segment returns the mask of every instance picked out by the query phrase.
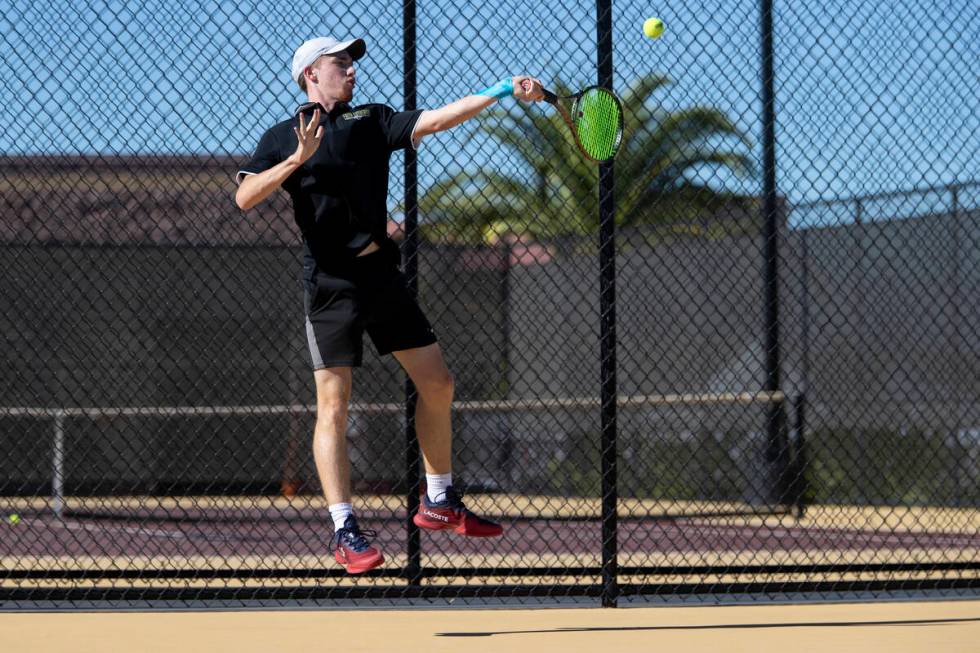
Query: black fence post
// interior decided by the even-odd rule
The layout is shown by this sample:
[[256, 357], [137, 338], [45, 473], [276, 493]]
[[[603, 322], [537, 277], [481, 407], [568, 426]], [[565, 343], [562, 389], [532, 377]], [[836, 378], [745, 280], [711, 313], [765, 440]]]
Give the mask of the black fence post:
[[[421, 577], [421, 548], [420, 531], [411, 518], [419, 508], [420, 470], [420, 458], [415, 426], [417, 392], [410, 379], [406, 379], [406, 468], [407, 490], [406, 537], [407, 557], [405, 574], [410, 586], [419, 584]], [[405, 272], [411, 293], [418, 297], [418, 193], [417, 155], [414, 148], [405, 148], [405, 216], [404, 220], [405, 232], [403, 253]], [[404, 86], [404, 107], [407, 112], [416, 109], [417, 101], [416, 40], [416, 0], [405, 0], [403, 8]]]
[[[968, 336], [964, 336], [964, 316], [963, 267], [961, 260], [963, 255], [961, 218], [960, 211], [959, 188], [956, 184], [949, 186], [952, 239], [951, 247], [952, 269], [952, 304], [954, 308], [953, 351], [958, 352], [954, 378], [961, 379], [968, 378], [970, 373], [965, 353], [968, 349]], [[969, 462], [962, 464], [966, 448], [960, 439], [968, 419], [966, 407], [968, 403], [965, 383], [956, 383], [955, 402], [955, 425], [953, 435], [953, 455], [957, 457], [952, 471], [953, 495], [950, 499], [951, 504], [958, 507], [966, 505], [962, 492], [962, 467], [969, 467]]]
[[[616, 324], [615, 301], [616, 269], [614, 183], [614, 167], [611, 161], [600, 165], [599, 198], [600, 330], [601, 465], [602, 521], [602, 606], [616, 607], [618, 594], [617, 571], [617, 440]], [[597, 50], [598, 84], [612, 89], [613, 81], [612, 12], [611, 0], [597, 0]]]
[[806, 448], [806, 399], [810, 386], [811, 358], [810, 255], [807, 229], [799, 230], [800, 254], [799, 268], [802, 299], [801, 304], [801, 342], [800, 379], [798, 394], [793, 401], [794, 413], [794, 431], [792, 477], [790, 481], [790, 491], [797, 519], [804, 518], [809, 487], [808, 472], [808, 460]]
[[[858, 332], [856, 351], [859, 363], [857, 368], [859, 395], [856, 399], [867, 409], [871, 406], [873, 392], [869, 388], [874, 378], [869, 368], [870, 361], [867, 350], [867, 344], [862, 340], [869, 335], [866, 301], [869, 285], [867, 280], [869, 260], [868, 228], [865, 217], [864, 201], [859, 197], [855, 199], [854, 217], [855, 223], [853, 229], [854, 237], [857, 242], [855, 291], [852, 303]], [[868, 449], [867, 426], [861, 423], [855, 434], [857, 450], [856, 465], [858, 470], [870, 470], [872, 461]], [[871, 500], [872, 492], [868, 485], [868, 474], [862, 473], [857, 477], [856, 485], [860, 503], [866, 503]]]
[[[779, 283], [778, 262], [779, 212], [776, 177], [775, 108], [774, 73], [773, 15], [773, 0], [762, 0], [761, 4], [763, 145], [763, 215], [765, 310], [765, 390], [772, 393], [780, 391], [780, 365], [779, 306], [778, 287]], [[773, 501], [783, 505], [787, 498], [787, 478], [789, 471], [788, 439], [786, 433], [785, 401], [781, 400], [771, 403], [767, 423], [767, 440], [766, 459], [772, 481]]]
[[806, 437], [805, 433], [806, 425], [806, 395], [805, 391], [797, 395], [793, 401], [794, 411], [794, 431], [795, 435], [793, 456], [792, 475], [790, 486], [791, 499], [795, 509], [795, 515], [797, 519], [801, 519], [805, 516], [809, 486], [809, 475]]

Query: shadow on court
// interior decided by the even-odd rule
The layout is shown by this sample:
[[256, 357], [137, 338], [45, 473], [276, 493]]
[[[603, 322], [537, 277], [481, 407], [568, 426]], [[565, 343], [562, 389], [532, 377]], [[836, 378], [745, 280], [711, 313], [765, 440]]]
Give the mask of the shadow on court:
[[835, 628], [842, 627], [887, 626], [931, 626], [967, 622], [980, 622], [980, 617], [969, 618], [910, 620], [863, 621], [847, 622], [803, 622], [781, 623], [735, 624], [686, 625], [670, 626], [634, 626], [612, 627], [584, 627], [580, 628], [568, 627], [550, 629], [534, 630], [455, 632], [435, 633], [441, 637], [488, 637], [498, 635], [511, 635], [582, 632], [676, 631], [694, 630], [761, 629], [823, 627]]

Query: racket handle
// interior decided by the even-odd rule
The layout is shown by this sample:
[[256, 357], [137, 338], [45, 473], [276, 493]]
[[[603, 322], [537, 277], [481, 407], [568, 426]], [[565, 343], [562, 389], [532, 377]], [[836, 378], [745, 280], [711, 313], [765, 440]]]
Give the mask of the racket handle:
[[[552, 104], [556, 104], [558, 99], [556, 95], [546, 89], [542, 89], [544, 96], [544, 100]], [[522, 81], [522, 85], [525, 90], [529, 92], [532, 88], [532, 84], [530, 80], [526, 79]]]
[[[544, 94], [543, 99], [549, 103], [557, 106], [558, 97], [550, 91], [546, 89], [542, 88], [543, 94]], [[532, 86], [530, 80], [526, 79], [522, 81], [522, 85], [525, 90], [529, 92]]]

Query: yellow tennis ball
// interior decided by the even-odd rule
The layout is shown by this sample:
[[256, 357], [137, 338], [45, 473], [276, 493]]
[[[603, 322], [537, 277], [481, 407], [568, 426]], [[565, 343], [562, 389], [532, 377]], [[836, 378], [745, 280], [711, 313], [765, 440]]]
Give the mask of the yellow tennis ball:
[[8, 516], [8, 522], [12, 525], [17, 525], [20, 521], [20, 517], [16, 514], [12, 514]]
[[655, 39], [659, 38], [663, 34], [665, 27], [663, 22], [660, 18], [652, 17], [646, 20], [643, 25], [643, 32], [648, 38]]

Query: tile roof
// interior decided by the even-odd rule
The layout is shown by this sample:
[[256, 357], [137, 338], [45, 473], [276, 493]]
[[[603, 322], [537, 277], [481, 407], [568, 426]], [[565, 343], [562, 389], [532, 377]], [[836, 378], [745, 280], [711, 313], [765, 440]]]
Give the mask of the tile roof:
[[0, 244], [67, 244], [106, 245], [137, 244], [172, 245], [295, 245], [298, 241], [289, 200], [283, 193], [246, 214], [234, 204], [236, 160], [230, 157], [202, 156], [0, 156]]

